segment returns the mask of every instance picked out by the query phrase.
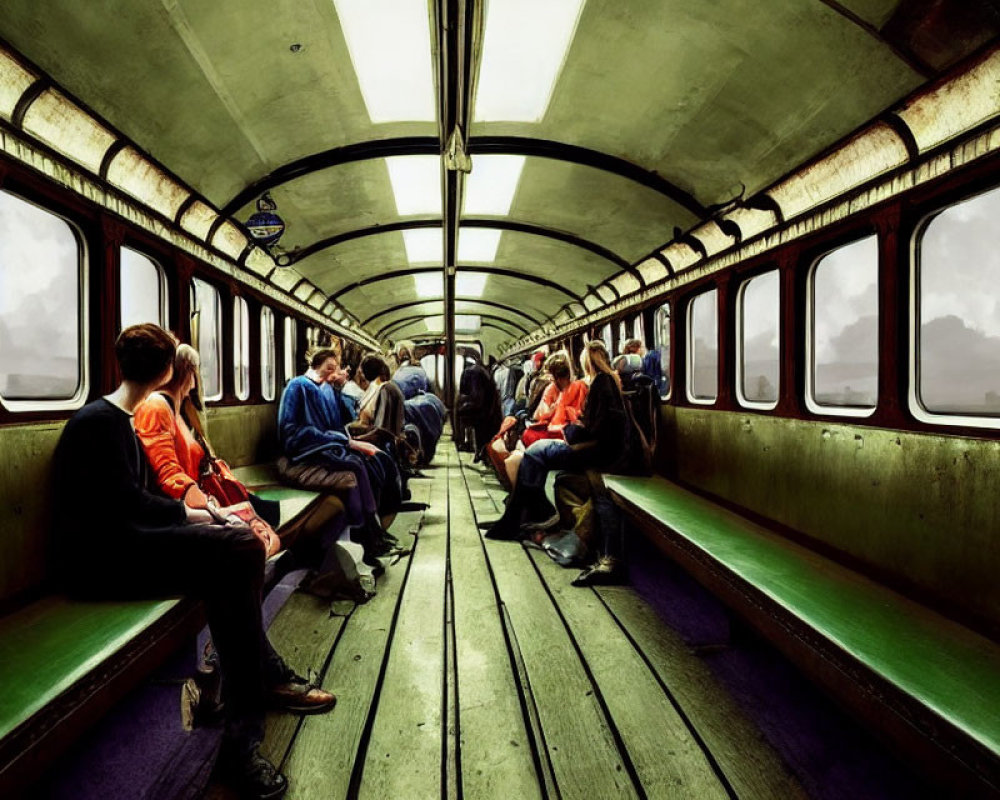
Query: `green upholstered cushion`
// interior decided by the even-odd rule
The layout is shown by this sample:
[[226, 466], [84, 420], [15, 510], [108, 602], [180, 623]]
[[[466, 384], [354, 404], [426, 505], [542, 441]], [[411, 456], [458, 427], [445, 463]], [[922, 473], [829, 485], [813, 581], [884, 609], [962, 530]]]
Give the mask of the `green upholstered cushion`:
[[178, 600], [86, 602], [53, 595], [0, 620], [0, 701], [0, 738], [4, 737], [109, 657], [113, 655], [177, 604]]
[[918, 700], [995, 753], [1000, 750], [1000, 645], [878, 584], [660, 477], [644, 478], [605, 476], [606, 485], [617, 495], [683, 537], [891, 683]]

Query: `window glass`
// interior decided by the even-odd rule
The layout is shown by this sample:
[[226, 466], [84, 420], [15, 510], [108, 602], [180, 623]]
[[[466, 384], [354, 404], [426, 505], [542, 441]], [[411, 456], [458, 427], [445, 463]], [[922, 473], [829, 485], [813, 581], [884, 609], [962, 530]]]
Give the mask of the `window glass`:
[[73, 229], [65, 220], [9, 193], [0, 192], [0, 397], [11, 400], [53, 400], [64, 406], [77, 405], [74, 400], [83, 398], [85, 387], [81, 310], [82, 287], [81, 244]]
[[249, 313], [246, 300], [237, 296], [234, 300], [234, 328], [233, 337], [234, 377], [235, 393], [238, 399], [246, 400], [250, 395], [249, 376], [250, 347], [249, 340]]
[[284, 372], [284, 379], [286, 383], [297, 375], [297, 367], [295, 360], [297, 329], [296, 321], [290, 317], [285, 317], [284, 324], [283, 360]]
[[940, 414], [975, 416], [1000, 416], [1000, 256], [997, 221], [1000, 210], [1000, 190], [996, 189], [946, 209], [928, 224], [918, 244], [917, 309], [917, 386], [919, 402], [925, 410]]
[[156, 263], [146, 256], [129, 248], [122, 247], [120, 251], [120, 304], [121, 330], [132, 325], [150, 322], [167, 328], [166, 282], [162, 269]]
[[689, 306], [688, 345], [688, 397], [692, 402], [713, 403], [718, 395], [718, 323], [717, 290], [713, 289], [697, 296]]
[[614, 357], [614, 347], [612, 326], [609, 321], [601, 330], [600, 337], [607, 349], [610, 356]]
[[201, 361], [201, 376], [203, 383], [203, 392], [206, 400], [216, 400], [222, 397], [221, 351], [222, 335], [221, 327], [222, 321], [220, 294], [216, 288], [200, 279], [194, 278], [191, 285], [192, 341], [199, 353]]
[[740, 337], [739, 365], [741, 373], [739, 383], [739, 400], [745, 407], [772, 408], [777, 404], [779, 379], [779, 282], [777, 270], [773, 270], [743, 283], [739, 301]]
[[854, 414], [874, 409], [877, 397], [878, 369], [878, 242], [876, 236], [870, 236], [839, 248], [823, 257], [814, 265], [811, 284], [811, 375], [811, 390], [807, 392], [807, 403], [812, 411], [822, 413], [838, 408], [854, 410], [838, 412]]
[[629, 338], [626, 324], [624, 320], [621, 320], [618, 327], [618, 342], [616, 351], [612, 353], [613, 356], [620, 354], [624, 351], [624, 347]]
[[261, 389], [263, 398], [268, 401], [274, 400], [275, 396], [275, 320], [273, 311], [267, 306], [261, 308], [261, 327], [260, 331], [261, 353], [260, 365], [261, 371]]
[[443, 362], [443, 357], [435, 355], [434, 353], [429, 353], [420, 358], [420, 364], [427, 374], [432, 386], [440, 390], [440, 384], [438, 378], [438, 358]]
[[657, 309], [654, 316], [654, 347], [659, 355], [659, 363], [660, 375], [658, 379], [658, 384], [661, 397], [666, 398], [670, 392], [669, 378], [670, 364], [670, 327], [671, 307], [669, 301]]
[[641, 313], [636, 316], [633, 325], [633, 338], [637, 339], [642, 342], [644, 349], [646, 345], [645, 324], [645, 313]]

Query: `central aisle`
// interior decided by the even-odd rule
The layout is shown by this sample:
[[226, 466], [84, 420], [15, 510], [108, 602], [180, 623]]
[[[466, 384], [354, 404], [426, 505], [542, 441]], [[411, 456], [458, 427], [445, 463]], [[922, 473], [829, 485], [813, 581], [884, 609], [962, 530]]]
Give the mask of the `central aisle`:
[[[410, 484], [414, 502], [428, 502], [427, 511], [400, 514], [391, 530], [402, 540], [413, 535], [413, 555], [387, 567], [376, 596], [364, 605], [325, 602], [304, 593], [293, 594], [269, 631], [276, 647], [300, 673], [313, 672], [340, 700], [332, 714], [312, 717], [270, 716], [264, 751], [290, 778], [289, 798], [397, 798], [401, 800], [532, 798], [762, 798], [802, 796], [800, 787], [706, 669], [630, 588], [576, 589], [569, 584], [576, 571], [562, 569], [542, 553], [514, 543], [483, 540], [475, 521], [498, 517], [504, 492], [484, 469], [443, 441], [434, 465]], [[225, 797], [216, 786], [210, 796]]]

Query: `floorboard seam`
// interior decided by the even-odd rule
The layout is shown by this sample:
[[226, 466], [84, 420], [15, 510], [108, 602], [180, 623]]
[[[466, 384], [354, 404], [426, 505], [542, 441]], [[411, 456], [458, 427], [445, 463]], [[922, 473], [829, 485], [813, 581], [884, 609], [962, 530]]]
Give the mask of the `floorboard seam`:
[[632, 781], [640, 800], [648, 800], [648, 796], [625, 744], [584, 653], [573, 632], [531, 553], [522, 544], [522, 551], [534, 570], [543, 588], [558, 616], [577, 655], [603, 714], [627, 773]]
[[[532, 756], [544, 800], [550, 800], [549, 785], [556, 800], [561, 799], [561, 794], [545, 741], [544, 733], [538, 720], [538, 713], [526, 668], [524, 666], [514, 627], [501, 597], [494, 570], [485, 543], [480, 534], [480, 544], [497, 605], [498, 612], [503, 623], [505, 646], [512, 671]], [[479, 516], [472, 498], [465, 465], [459, 460], [460, 472], [472, 507], [474, 520], [479, 523]], [[536, 710], [530, 711], [529, 705]], [[491, 496], [490, 501], [496, 506]]]
[[420, 543], [420, 539], [418, 535], [414, 540], [413, 546], [407, 562], [407, 566], [401, 583], [386, 641], [386, 645], [368, 713], [356, 753], [347, 795], [348, 800], [354, 800], [358, 798], [365, 767], [369, 745], [390, 658], [395, 634], [412, 565]]
[[459, 690], [457, 670], [451, 552], [452, 534], [452, 506], [451, 479], [453, 466], [450, 457], [445, 468], [446, 504], [446, 530], [443, 632], [443, 641], [445, 646], [444, 669], [442, 675], [442, 800], [449, 800], [449, 784], [453, 784], [455, 795], [460, 800], [463, 796], [461, 774], [459, 703]]
[[682, 706], [661, 676], [645, 652], [618, 617], [606, 602], [599, 592], [592, 588], [593, 592], [630, 643], [633, 648], [649, 669], [652, 676], [660, 686], [663, 692], [701, 750], [725, 789], [731, 800], [738, 800], [739, 796], [725, 772], [698, 731], [692, 720], [688, 716]]
[[[353, 618], [358, 605], [355, 605], [340, 627], [319, 671], [315, 679], [316, 686], [322, 686], [323, 682], [331, 664], [336, 650], [348, 625]], [[300, 715], [293, 733], [285, 749], [280, 762], [279, 768], [283, 769], [294, 747], [295, 742], [303, 726], [305, 719], [305, 715]]]

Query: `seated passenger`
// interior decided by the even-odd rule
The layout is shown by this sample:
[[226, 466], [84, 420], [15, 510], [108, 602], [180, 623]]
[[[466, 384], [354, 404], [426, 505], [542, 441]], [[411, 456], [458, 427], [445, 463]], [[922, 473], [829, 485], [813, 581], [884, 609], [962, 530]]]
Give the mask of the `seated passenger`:
[[357, 417], [357, 410], [364, 395], [366, 385], [361, 385], [358, 376], [359, 369], [346, 364], [345, 368], [349, 378], [342, 388], [343, 395], [350, 399], [353, 405], [354, 412], [354, 416]]
[[545, 495], [545, 480], [550, 470], [581, 471], [591, 469], [610, 471], [617, 468], [625, 453], [626, 416], [619, 378], [611, 368], [605, 346], [600, 340], [587, 342], [583, 358], [585, 370], [591, 380], [582, 416], [577, 424], [568, 425], [564, 431], [566, 440], [541, 440], [527, 448], [518, 470], [516, 484], [501, 518], [490, 526], [487, 536], [498, 539], [520, 538], [522, 526], [526, 531], [547, 529], [559, 522], [559, 513]]
[[203, 601], [222, 670], [226, 723], [219, 763], [220, 774], [246, 797], [280, 797], [288, 782], [257, 750], [263, 737], [263, 714], [268, 703], [296, 713], [321, 713], [333, 708], [336, 698], [295, 674], [271, 648], [262, 625], [261, 599], [265, 545], [247, 526], [213, 524], [211, 514], [174, 498], [151, 493], [145, 487], [150, 468], [133, 428], [133, 412], [151, 392], [171, 378], [175, 353], [175, 338], [154, 324], [126, 327], [114, 345], [123, 383], [111, 394], [87, 404], [65, 424], [54, 458], [55, 522], [59, 536], [59, 556], [70, 590], [93, 597], [116, 598], [166, 597], [190, 593]]
[[574, 380], [571, 366], [568, 355], [565, 351], [560, 351], [549, 357], [542, 368], [551, 375], [552, 381], [544, 392], [535, 415], [535, 422], [527, 426], [521, 438], [525, 448], [537, 441], [546, 438], [563, 439], [563, 429], [566, 424], [576, 422], [582, 411], [587, 393], [587, 386], [583, 380]]
[[[198, 480], [206, 471], [211, 453], [203, 436], [196, 408], [201, 406], [200, 395], [196, 395], [198, 384], [199, 355], [191, 345], [181, 344], [177, 348], [173, 364], [173, 374], [170, 380], [135, 408], [134, 427], [154, 472], [156, 484], [166, 496], [183, 500], [187, 507], [207, 509], [209, 498], [198, 485]], [[280, 543], [270, 523], [257, 514], [257, 507], [265, 515], [276, 511], [275, 505], [259, 501], [256, 507], [226, 509], [227, 512], [244, 512], [244, 518], [264, 543], [269, 557], [279, 549]], [[216, 507], [228, 506], [225, 498], [215, 497]], [[270, 520], [275, 524], [279, 523], [275, 515]]]
[[357, 430], [368, 433], [374, 429], [382, 430], [393, 437], [401, 437], [405, 421], [404, 406], [404, 392], [395, 380], [390, 381], [388, 364], [379, 356], [372, 354], [365, 357], [360, 364], [360, 371], [368, 385], [359, 407]]
[[[154, 472], [156, 482], [161, 491], [168, 496], [183, 500], [191, 508], [207, 508], [210, 489], [203, 490], [199, 482], [208, 485], [203, 479], [209, 474], [210, 462], [214, 457], [204, 432], [204, 427], [199, 410], [202, 406], [199, 374], [200, 356], [191, 345], [180, 344], [176, 352], [172, 378], [158, 392], [154, 392], [135, 409], [135, 429]], [[223, 497], [213, 497], [223, 514], [234, 513], [245, 519], [266, 544], [268, 557], [278, 550], [322, 535], [329, 523], [343, 508], [333, 497], [329, 503], [318, 503], [312, 513], [281, 531], [280, 540], [272, 528], [281, 524], [278, 503], [260, 499], [242, 487], [249, 500], [249, 508], [244, 504], [226, 508], [227, 500]], [[330, 541], [316, 545], [325, 550]]]
[[374, 458], [377, 448], [370, 444], [352, 439], [344, 430], [345, 422], [323, 386], [339, 366], [337, 351], [323, 348], [312, 355], [307, 373], [292, 379], [285, 388], [279, 405], [278, 420], [279, 437], [285, 458], [279, 460], [279, 468], [287, 481], [308, 489], [336, 492], [345, 500], [347, 522], [355, 531], [366, 552], [366, 562], [373, 564], [372, 558], [390, 554], [396, 540], [385, 530], [379, 516], [387, 518], [398, 510], [402, 498], [398, 474], [385, 469], [385, 461]]
[[394, 354], [399, 366], [392, 375], [392, 381], [399, 386], [405, 399], [410, 399], [420, 392], [430, 392], [431, 388], [429, 379], [425, 371], [415, 359], [415, 345], [409, 341], [401, 341], [396, 346]]
[[644, 347], [641, 340], [636, 338], [632, 338], [625, 342], [622, 351], [622, 355], [638, 355], [641, 361], [644, 352]]
[[641, 375], [643, 365], [642, 358], [636, 353], [618, 355], [613, 361], [612, 366], [619, 375], [622, 382], [623, 390], [628, 391], [636, 377]]
[[445, 407], [441, 400], [434, 393], [421, 393], [404, 402], [404, 414], [406, 422], [406, 429], [414, 429], [418, 438], [420, 455], [418, 465], [425, 465], [430, 464], [435, 455], [437, 445], [442, 434], [447, 412]]

